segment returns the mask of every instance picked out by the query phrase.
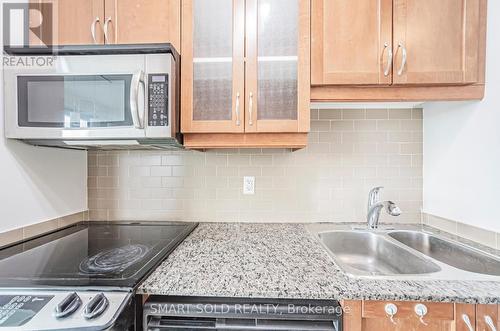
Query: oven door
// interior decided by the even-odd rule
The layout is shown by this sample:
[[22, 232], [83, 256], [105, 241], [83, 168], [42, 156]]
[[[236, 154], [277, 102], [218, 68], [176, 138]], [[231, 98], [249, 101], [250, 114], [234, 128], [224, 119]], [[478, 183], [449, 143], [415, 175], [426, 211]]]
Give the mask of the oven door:
[[6, 134], [8, 138], [29, 139], [118, 139], [128, 138], [139, 139], [145, 137], [146, 99], [145, 93], [146, 89], [144, 55], [121, 56], [124, 61], [120, 61], [120, 56], [73, 56], [63, 57], [57, 61], [55, 67], [43, 70], [21, 70], [6, 74]]

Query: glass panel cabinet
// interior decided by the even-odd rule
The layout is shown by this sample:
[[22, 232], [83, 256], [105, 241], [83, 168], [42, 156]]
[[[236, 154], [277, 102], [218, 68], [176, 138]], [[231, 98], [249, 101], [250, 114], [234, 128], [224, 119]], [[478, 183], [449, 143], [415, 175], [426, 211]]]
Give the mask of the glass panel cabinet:
[[182, 112], [182, 124], [184, 132], [244, 132], [244, 37], [244, 0], [189, 0], [183, 1], [182, 14], [183, 30], [182, 37], [182, 94], [181, 98]]
[[182, 17], [182, 129], [184, 133], [295, 133], [309, 131], [310, 49], [309, 42], [310, 0], [183, 0]]

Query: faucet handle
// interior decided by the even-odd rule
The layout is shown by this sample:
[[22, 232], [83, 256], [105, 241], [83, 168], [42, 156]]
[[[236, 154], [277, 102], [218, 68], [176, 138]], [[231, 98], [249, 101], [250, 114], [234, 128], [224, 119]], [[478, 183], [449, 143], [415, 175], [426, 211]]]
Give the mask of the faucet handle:
[[402, 212], [400, 208], [393, 202], [391, 201], [387, 201], [386, 209], [388, 214], [392, 216], [399, 216]]
[[369, 211], [372, 205], [373, 205], [381, 199], [379, 199], [380, 191], [380, 190], [384, 188], [383, 186], [379, 186], [371, 189], [369, 193], [368, 200], [367, 211]]

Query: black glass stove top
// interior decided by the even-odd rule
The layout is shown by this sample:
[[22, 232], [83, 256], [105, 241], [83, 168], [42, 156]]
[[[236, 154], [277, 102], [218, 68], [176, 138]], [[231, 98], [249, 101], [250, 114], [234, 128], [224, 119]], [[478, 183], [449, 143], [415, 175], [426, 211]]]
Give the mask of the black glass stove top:
[[66, 287], [70, 288], [78, 286], [93, 287], [118, 287], [135, 288], [143, 278], [151, 272], [153, 268], [166, 258], [169, 254], [198, 224], [191, 223], [140, 222], [136, 223], [118, 222], [91, 222], [82, 223], [30, 240], [0, 250], [0, 287]]

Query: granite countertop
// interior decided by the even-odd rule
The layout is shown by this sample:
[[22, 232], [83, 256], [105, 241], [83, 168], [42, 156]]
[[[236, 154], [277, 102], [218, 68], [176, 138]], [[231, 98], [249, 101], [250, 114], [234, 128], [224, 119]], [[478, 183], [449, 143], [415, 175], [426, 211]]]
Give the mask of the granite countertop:
[[140, 286], [138, 293], [188, 296], [247, 297], [278, 298], [376, 300], [397, 300], [476, 303], [500, 303], [500, 281], [403, 280], [389, 279], [369, 279], [350, 276], [340, 269], [320, 243], [313, 236], [303, 224], [257, 224], [235, 223], [202, 223], [178, 247]]

